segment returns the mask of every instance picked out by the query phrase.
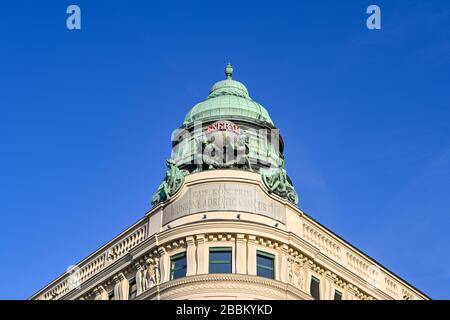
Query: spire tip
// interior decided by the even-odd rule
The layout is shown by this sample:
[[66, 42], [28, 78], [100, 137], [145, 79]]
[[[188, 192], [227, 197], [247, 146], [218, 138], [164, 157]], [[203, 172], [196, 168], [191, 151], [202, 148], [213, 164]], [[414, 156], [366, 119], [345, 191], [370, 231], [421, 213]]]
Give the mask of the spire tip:
[[231, 79], [232, 77], [233, 69], [231, 63], [228, 63], [225, 69], [225, 74], [227, 78], [227, 79]]

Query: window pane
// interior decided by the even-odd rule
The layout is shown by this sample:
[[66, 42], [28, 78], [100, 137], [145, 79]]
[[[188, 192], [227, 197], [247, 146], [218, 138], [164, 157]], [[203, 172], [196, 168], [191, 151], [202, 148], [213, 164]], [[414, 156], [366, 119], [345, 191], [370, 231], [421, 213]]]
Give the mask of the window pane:
[[314, 277], [312, 277], [311, 282], [310, 289], [310, 293], [312, 297], [316, 300], [320, 300], [320, 280]]
[[171, 257], [171, 280], [187, 276], [186, 275], [186, 253], [184, 253]]
[[258, 270], [257, 275], [263, 277], [271, 279], [274, 279], [274, 275], [273, 270], [270, 270], [258, 268]]
[[258, 254], [258, 265], [262, 265], [268, 267], [273, 268], [273, 258], [269, 258], [260, 256]]
[[258, 251], [257, 252], [257, 275], [263, 277], [274, 279], [274, 256], [264, 252]]
[[334, 300], [342, 300], [342, 293], [340, 291], [336, 290], [335, 289], [335, 293]]
[[231, 248], [227, 247], [220, 247], [218, 248], [210, 248], [209, 257], [209, 273], [232, 273], [232, 252]]
[[222, 263], [220, 264], [210, 264], [210, 268], [209, 272], [212, 273], [231, 273], [232, 271], [231, 263], [224, 264]]
[[227, 263], [225, 262], [231, 262], [231, 252], [211, 252], [210, 255], [210, 261], [221, 262]]
[[172, 280], [179, 278], [185, 277], [186, 273], [186, 269], [184, 268], [178, 270], [173, 272], [172, 275]]

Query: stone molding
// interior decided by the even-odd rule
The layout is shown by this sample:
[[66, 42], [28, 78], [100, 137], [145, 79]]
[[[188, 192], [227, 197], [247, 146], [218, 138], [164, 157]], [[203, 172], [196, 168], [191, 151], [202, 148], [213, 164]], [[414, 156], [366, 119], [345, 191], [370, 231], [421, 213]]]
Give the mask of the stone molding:
[[[212, 274], [203, 275], [183, 278], [163, 284], [159, 289], [159, 299], [187, 299], [194, 292], [202, 293], [203, 296], [206, 291], [206, 296], [218, 296], [232, 295], [238, 298], [245, 296], [249, 296], [249, 292], [253, 298], [285, 299], [289, 297], [292, 299], [310, 299], [309, 295], [293, 288], [289, 288], [287, 284], [277, 281], [249, 275], [229, 274], [222, 274], [218, 275]], [[152, 294], [146, 297], [151, 298]]]

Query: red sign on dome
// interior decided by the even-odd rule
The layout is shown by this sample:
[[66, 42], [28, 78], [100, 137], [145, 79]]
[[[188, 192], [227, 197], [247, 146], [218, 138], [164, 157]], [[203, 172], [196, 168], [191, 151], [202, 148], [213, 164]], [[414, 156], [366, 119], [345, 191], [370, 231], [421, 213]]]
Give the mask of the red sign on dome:
[[235, 124], [229, 121], [219, 121], [210, 125], [206, 128], [206, 132], [207, 134], [218, 131], [228, 131], [238, 135], [240, 134], [240, 127]]

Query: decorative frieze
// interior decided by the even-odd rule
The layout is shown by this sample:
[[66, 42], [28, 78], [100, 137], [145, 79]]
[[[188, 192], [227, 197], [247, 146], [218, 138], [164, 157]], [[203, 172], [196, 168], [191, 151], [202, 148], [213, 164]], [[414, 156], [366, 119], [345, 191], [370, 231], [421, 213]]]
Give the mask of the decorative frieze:
[[280, 243], [264, 237], [256, 237], [256, 243], [262, 246], [263, 246], [276, 249], [280, 246]]
[[153, 287], [159, 283], [160, 276], [158, 258], [146, 258], [144, 263], [140, 262], [135, 263], [136, 274], [137, 296], [138, 296], [147, 290]]
[[179, 239], [175, 241], [173, 241], [164, 245], [164, 248], [169, 252], [176, 249], [180, 248], [184, 248], [185, 246], [185, 239]]
[[294, 255], [290, 254], [287, 259], [287, 272], [288, 274], [287, 281], [291, 284], [303, 291], [306, 291], [306, 269], [304, 263], [306, 259], [298, 255]]
[[235, 241], [235, 235], [233, 234], [224, 234], [219, 233], [215, 234], [210, 234], [206, 235], [206, 238], [208, 242], [227, 241]]

